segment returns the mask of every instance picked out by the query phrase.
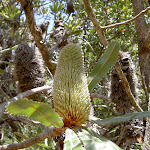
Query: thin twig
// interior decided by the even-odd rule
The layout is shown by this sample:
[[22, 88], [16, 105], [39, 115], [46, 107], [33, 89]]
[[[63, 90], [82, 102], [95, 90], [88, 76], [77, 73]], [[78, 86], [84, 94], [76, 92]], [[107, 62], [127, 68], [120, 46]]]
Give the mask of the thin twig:
[[119, 23], [113, 24], [106, 26], [102, 26], [100, 27], [104, 30], [116, 27], [121, 25], [125, 25], [136, 20], [136, 19], [142, 15], [144, 15], [149, 9], [150, 11], [150, 7], [145, 8], [147, 9], [141, 11], [138, 15], [134, 16], [132, 19]]
[[119, 77], [121, 80], [127, 94], [129, 98], [131, 103], [135, 108], [138, 112], [143, 112], [142, 108], [141, 108], [135, 100], [133, 95], [130, 89], [129, 83], [128, 82], [125, 76], [122, 71], [120, 66], [118, 62], [116, 62], [115, 67], [116, 70], [119, 76]]
[[130, 128], [135, 129], [143, 129], [143, 127], [134, 126], [128, 125], [126, 125], [121, 132], [119, 137], [116, 143], [118, 145], [119, 145], [122, 139], [124, 134], [127, 129], [132, 129]]
[[56, 128], [52, 127], [48, 129], [47, 128], [46, 132], [41, 133], [34, 137], [19, 143], [7, 145], [4, 145], [0, 146], [0, 150], [14, 150], [26, 148], [31, 146], [35, 144], [40, 142], [41, 141], [45, 140], [47, 138], [51, 138], [55, 137], [59, 135], [66, 130], [65, 129], [64, 127], [60, 128]]
[[90, 0], [83, 0], [86, 11], [92, 22], [95, 28], [95, 29], [97, 32], [99, 36], [101, 42], [104, 46], [105, 47], [106, 47], [108, 43], [107, 42], [105, 35], [104, 35], [102, 27], [101, 27], [97, 21], [94, 13], [90, 4]]
[[50, 87], [52, 86], [44, 86], [36, 88], [35, 88], [24, 92], [12, 98], [6, 102], [2, 103], [0, 106], [0, 118], [5, 110], [5, 107], [10, 103], [15, 101], [19, 99], [21, 99], [25, 97], [29, 96], [33, 94], [35, 94], [42, 91], [46, 91], [52, 88]]
[[0, 86], [0, 92], [6, 99], [8, 102], [9, 97], [3, 90]]
[[95, 93], [90, 93], [90, 97], [92, 98], [96, 98], [101, 99], [108, 102], [111, 102], [111, 99], [110, 98], [103, 95], [102, 95]]

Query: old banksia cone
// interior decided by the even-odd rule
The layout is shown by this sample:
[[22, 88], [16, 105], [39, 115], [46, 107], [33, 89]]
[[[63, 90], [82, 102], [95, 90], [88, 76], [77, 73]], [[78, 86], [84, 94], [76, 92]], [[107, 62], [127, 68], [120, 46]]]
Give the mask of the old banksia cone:
[[88, 119], [90, 112], [90, 98], [88, 89], [86, 76], [84, 73], [83, 54], [81, 49], [79, 45], [71, 43], [67, 45], [61, 50], [55, 75], [54, 79], [53, 88], [53, 96], [54, 106], [56, 111], [60, 116], [64, 118], [64, 122], [65, 126], [69, 127], [83, 124]]
[[[24, 92], [31, 89], [42, 86], [45, 84], [44, 73], [43, 65], [42, 61], [42, 57], [38, 49], [30, 47], [27, 43], [23, 42], [21, 42], [15, 52], [14, 62], [15, 66], [15, 75], [16, 79], [18, 82], [18, 91], [20, 92]], [[27, 98], [31, 98], [35, 100], [39, 100], [35, 97], [39, 97], [39, 95], [37, 94], [30, 96]]]

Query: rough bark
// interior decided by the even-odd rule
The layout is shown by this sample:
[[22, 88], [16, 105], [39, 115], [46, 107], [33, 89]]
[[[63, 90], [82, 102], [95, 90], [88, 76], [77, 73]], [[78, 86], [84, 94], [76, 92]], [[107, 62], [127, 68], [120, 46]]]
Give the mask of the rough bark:
[[[150, 71], [150, 64], [149, 66], [150, 60], [150, 50], [148, 45], [150, 44], [150, 40], [148, 40], [147, 35], [149, 38], [148, 33], [148, 31], [145, 20], [144, 16], [141, 16], [135, 20], [135, 25], [137, 36], [138, 46], [139, 58], [139, 62], [141, 73], [144, 77], [145, 75], [145, 81], [147, 88], [148, 89], [149, 89], [149, 85]], [[133, 0], [133, 7], [134, 15], [136, 15], [144, 9], [144, 1], [142, 0]]]
[[26, 18], [28, 25], [29, 28], [31, 33], [33, 36], [38, 48], [39, 48], [40, 51], [43, 58], [43, 61], [44, 59], [46, 65], [53, 75], [54, 75], [55, 66], [54, 65], [50, 60], [50, 54], [47, 50], [45, 43], [44, 45], [44, 40], [42, 36], [42, 32], [40, 28], [38, 28], [38, 26], [36, 24], [34, 16], [33, 6], [32, 1], [28, 0], [16, 0], [19, 1], [21, 5], [24, 10], [26, 17]]
[[[149, 44], [150, 46], [150, 41], [148, 29], [147, 30], [145, 19], [143, 15], [135, 20], [135, 24], [137, 36], [138, 46], [139, 60], [140, 70], [142, 75], [144, 76], [146, 85], [148, 92], [150, 91], [149, 85], [150, 73], [150, 51]], [[144, 150], [149, 150], [150, 148], [150, 120], [148, 117], [147, 122], [145, 136], [144, 140], [143, 149]], [[133, 0], [132, 3], [133, 3], [133, 7], [134, 15], [136, 15], [141, 11], [144, 9], [144, 1], [142, 0]], [[150, 103], [149, 101], [149, 106], [148, 110], [150, 110]]]

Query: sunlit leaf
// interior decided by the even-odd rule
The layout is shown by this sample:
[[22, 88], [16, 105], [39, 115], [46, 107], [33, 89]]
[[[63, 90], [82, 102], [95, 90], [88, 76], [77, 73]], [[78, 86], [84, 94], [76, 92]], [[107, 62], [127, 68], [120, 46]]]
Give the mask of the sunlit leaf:
[[90, 74], [88, 76], [88, 84], [89, 90], [91, 93], [91, 91], [100, 81], [108, 71], [109, 71], [116, 61], [117, 57], [118, 59], [119, 47], [119, 43], [114, 41], [112, 41], [108, 46], [108, 47], [105, 51], [103, 55], [101, 56], [97, 63], [94, 67]]
[[63, 126], [63, 123], [60, 118], [58, 114], [54, 111], [50, 105], [43, 103], [39, 103], [31, 100], [25, 99], [20, 99], [12, 103], [10, 103], [7, 107], [7, 111], [12, 114], [17, 115], [23, 115], [28, 117], [33, 120], [41, 122], [43, 125], [48, 126], [52, 125], [59, 128]]
[[93, 131], [91, 130], [83, 130], [82, 132], [78, 132], [78, 136], [73, 130], [70, 129], [67, 129], [66, 131], [66, 135], [64, 145], [64, 150], [73, 150], [71, 149], [76, 150], [121, 150], [121, 148], [120, 148], [115, 144], [109, 140], [104, 137], [99, 135]]
[[83, 142], [84, 146], [85, 146], [86, 150], [121, 150], [121, 148], [119, 147], [114, 143], [106, 138], [98, 134], [92, 130], [88, 129], [87, 130], [83, 130], [83, 132], [79, 132], [79, 134], [78, 134]]
[[54, 12], [54, 10], [52, 6], [51, 5], [49, 6], [52, 12]]
[[69, 129], [67, 129], [66, 132], [64, 144], [64, 150], [86, 150], [82, 145], [79, 139], [76, 134], [75, 134], [73, 130]]
[[0, 15], [5, 18], [8, 19], [9, 19], [9, 16], [7, 14], [3, 13], [0, 12]]
[[30, 139], [28, 137], [23, 134], [19, 132], [14, 132], [14, 134], [24, 139]]

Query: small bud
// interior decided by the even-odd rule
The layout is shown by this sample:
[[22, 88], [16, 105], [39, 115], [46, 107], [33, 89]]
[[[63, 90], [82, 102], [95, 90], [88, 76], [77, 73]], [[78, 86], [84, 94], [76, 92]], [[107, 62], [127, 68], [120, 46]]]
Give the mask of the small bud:
[[70, 14], [75, 12], [73, 3], [71, 1], [67, 3], [67, 12]]

